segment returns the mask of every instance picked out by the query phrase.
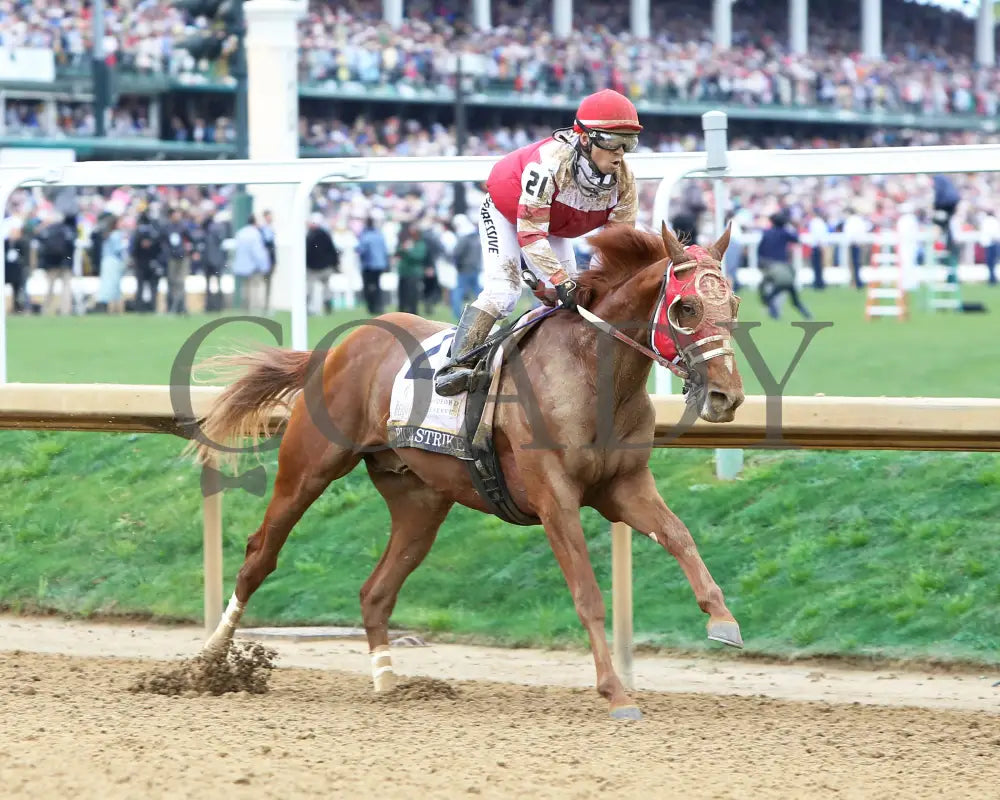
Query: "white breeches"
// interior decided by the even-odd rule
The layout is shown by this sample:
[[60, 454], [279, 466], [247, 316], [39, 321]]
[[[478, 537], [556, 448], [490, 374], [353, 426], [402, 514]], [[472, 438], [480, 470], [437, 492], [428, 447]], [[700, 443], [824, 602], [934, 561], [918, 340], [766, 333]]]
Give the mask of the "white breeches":
[[[521, 277], [521, 264], [522, 252], [517, 239], [516, 226], [507, 221], [496, 208], [491, 197], [487, 195], [480, 209], [480, 236], [483, 260], [482, 283], [483, 289], [472, 305], [502, 321], [513, 311], [525, 285]], [[572, 276], [577, 274], [576, 260], [571, 240], [557, 237], [549, 237], [549, 242], [564, 271]], [[532, 264], [529, 256], [524, 255], [525, 261], [533, 273], [545, 283], [547, 278]]]

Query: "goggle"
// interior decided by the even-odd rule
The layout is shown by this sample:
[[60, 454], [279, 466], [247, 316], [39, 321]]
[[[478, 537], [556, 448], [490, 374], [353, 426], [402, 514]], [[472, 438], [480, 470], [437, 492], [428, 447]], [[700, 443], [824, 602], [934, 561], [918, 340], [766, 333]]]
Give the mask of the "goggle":
[[637, 148], [639, 139], [638, 134], [630, 134], [616, 133], [590, 129], [581, 126], [589, 136], [592, 143], [599, 148], [608, 151], [616, 151], [620, 148], [624, 148], [625, 152], [634, 152]]

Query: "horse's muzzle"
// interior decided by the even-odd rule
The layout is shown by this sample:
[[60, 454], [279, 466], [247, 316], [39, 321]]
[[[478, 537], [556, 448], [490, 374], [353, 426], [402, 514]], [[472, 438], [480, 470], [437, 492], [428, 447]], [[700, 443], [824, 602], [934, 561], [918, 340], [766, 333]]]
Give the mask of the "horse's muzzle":
[[705, 394], [700, 411], [699, 416], [706, 421], [719, 423], [730, 422], [735, 418], [735, 412], [744, 401], [745, 397], [743, 392], [739, 390], [731, 391], [725, 391], [718, 389], [709, 389]]

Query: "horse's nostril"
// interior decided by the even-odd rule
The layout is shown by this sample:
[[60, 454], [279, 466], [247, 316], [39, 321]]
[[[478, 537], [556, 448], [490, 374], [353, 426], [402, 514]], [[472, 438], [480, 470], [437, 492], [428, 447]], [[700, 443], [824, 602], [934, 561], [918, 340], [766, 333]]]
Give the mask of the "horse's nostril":
[[730, 398], [728, 394], [720, 391], [713, 391], [715, 390], [709, 392], [708, 398], [710, 406], [714, 409], [721, 410], [728, 408], [730, 404]]

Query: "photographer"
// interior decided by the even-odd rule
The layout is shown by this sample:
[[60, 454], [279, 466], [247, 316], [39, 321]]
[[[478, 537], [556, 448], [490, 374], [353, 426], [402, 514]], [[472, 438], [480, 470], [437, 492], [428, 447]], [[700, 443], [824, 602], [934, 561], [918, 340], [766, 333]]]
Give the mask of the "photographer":
[[[140, 214], [131, 243], [130, 256], [136, 280], [136, 290], [134, 304], [136, 311], [156, 312], [157, 306], [157, 298], [160, 279], [165, 271], [163, 264], [165, 257], [163, 250], [164, 239], [160, 231], [150, 218], [146, 211]], [[148, 286], [150, 298], [148, 302], [143, 299]]]

